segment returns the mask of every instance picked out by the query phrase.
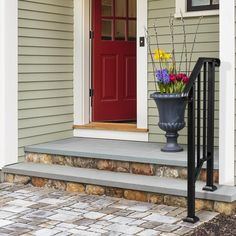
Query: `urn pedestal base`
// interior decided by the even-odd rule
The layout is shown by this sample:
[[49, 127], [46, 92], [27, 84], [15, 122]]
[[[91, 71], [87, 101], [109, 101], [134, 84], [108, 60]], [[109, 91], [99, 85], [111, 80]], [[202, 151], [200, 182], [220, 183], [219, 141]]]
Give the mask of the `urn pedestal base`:
[[166, 145], [162, 148], [161, 149], [162, 152], [179, 152], [183, 151], [183, 147], [180, 146], [177, 142], [178, 136], [179, 136], [177, 132], [166, 132], [166, 137], [167, 141]]

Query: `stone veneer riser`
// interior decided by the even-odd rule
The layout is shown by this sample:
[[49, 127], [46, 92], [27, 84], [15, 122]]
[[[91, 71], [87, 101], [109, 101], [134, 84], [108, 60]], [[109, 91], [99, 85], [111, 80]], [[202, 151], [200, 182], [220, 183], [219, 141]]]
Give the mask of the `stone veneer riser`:
[[[17, 184], [31, 184], [36, 187], [46, 187], [55, 189], [65, 191], [76, 193], [84, 193], [94, 195], [105, 195], [113, 197], [122, 198], [144, 202], [148, 202], [156, 204], [164, 204], [172, 206], [181, 207], [187, 207], [187, 201], [186, 197], [182, 197], [173, 195], [162, 194], [147, 192], [138, 191], [127, 189], [116, 188], [103, 186], [94, 185], [78, 183], [49, 179], [19, 175], [9, 174], [4, 175], [5, 182], [13, 183]], [[236, 202], [229, 203], [217, 201], [208, 200], [200, 199], [196, 199], [196, 210], [205, 210], [214, 211], [228, 215], [236, 214]]]
[[[26, 153], [26, 161], [29, 162], [47, 164], [63, 165], [81, 168], [85, 168], [103, 170], [118, 172], [135, 174], [153, 176], [173, 178], [187, 179], [187, 167], [170, 166], [166, 165], [148, 164], [131, 162], [127, 161], [128, 162], [121, 161], [101, 159], [90, 158], [84, 157], [76, 157], [55, 155], [39, 153]], [[206, 181], [206, 170], [202, 169], [199, 176], [199, 180]], [[218, 170], [214, 170], [214, 182], [218, 183], [219, 178], [219, 174]]]

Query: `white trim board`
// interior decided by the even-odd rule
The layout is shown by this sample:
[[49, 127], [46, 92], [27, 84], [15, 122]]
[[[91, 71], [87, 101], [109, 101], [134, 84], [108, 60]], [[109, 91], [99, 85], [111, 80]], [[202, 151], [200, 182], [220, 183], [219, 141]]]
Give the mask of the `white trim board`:
[[6, 165], [11, 164], [17, 162], [18, 156], [18, 0], [1, 0], [0, 3], [0, 67], [1, 74], [0, 79], [0, 106], [1, 110], [0, 115], [0, 168]]
[[235, 11], [235, 1], [221, 1], [220, 4], [220, 57], [221, 61], [220, 72], [220, 106], [219, 129], [219, 183], [226, 185], [234, 185], [234, 163], [235, 145], [234, 147], [235, 131], [234, 123], [235, 117], [235, 17], [234, 19]]
[[219, 15], [219, 10], [210, 10], [198, 11], [194, 11], [188, 12], [187, 9], [187, 0], [175, 0], [176, 4], [175, 13], [174, 17], [179, 18], [181, 17], [181, 11], [184, 18], [185, 17], [195, 17], [206, 16], [210, 16]]
[[75, 129], [74, 132], [74, 136], [77, 137], [90, 138], [107, 139], [122, 140], [137, 141], [141, 141], [148, 142], [148, 132], [135, 132], [119, 131], [105, 130], [87, 129]]
[[[89, 37], [90, 23], [90, 15], [91, 1], [85, 0], [74, 0], [74, 125], [84, 125], [90, 123], [90, 100], [89, 96], [90, 80], [90, 41]], [[145, 27], [147, 27], [147, 16], [148, 12], [147, 7], [147, 0], [137, 0], [137, 65], [143, 65], [141, 66], [137, 66], [137, 128], [143, 129], [147, 129], [148, 125], [148, 120], [147, 77], [147, 45], [144, 47], [139, 47], [139, 37], [144, 36], [145, 34]], [[75, 129], [74, 136], [80, 136], [81, 131], [78, 133]], [[138, 134], [135, 134], [138, 140], [139, 140]], [[145, 137], [143, 141], [147, 141]]]

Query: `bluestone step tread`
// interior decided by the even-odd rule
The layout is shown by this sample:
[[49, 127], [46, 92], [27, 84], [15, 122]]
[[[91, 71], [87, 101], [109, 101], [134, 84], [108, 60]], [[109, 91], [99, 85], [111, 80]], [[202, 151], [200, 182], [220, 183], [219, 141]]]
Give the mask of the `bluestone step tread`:
[[[52, 179], [59, 180], [105, 186], [110, 187], [114, 187], [142, 191], [166, 194], [180, 196], [187, 196], [187, 184], [186, 180], [151, 176], [135, 175], [135, 174], [104, 171], [93, 169], [88, 169], [65, 166], [55, 165], [51, 165], [31, 163], [19, 163], [7, 166], [3, 168], [3, 172], [7, 173]], [[217, 191], [213, 192], [208, 192], [201, 190], [205, 183], [198, 181], [196, 184], [196, 197], [198, 198], [205, 199], [228, 202], [232, 202], [236, 200], [236, 188], [228, 186], [218, 186]]]
[[[67, 156], [83, 157], [99, 159], [104, 159], [121, 161], [136, 162], [143, 163], [186, 167], [187, 165], [187, 149], [184, 145], [184, 151], [176, 153], [164, 153], [159, 150], [164, 145], [159, 143], [143, 142], [127, 141], [113, 140], [103, 139], [81, 138], [71, 138], [67, 139], [24, 147], [26, 152], [42, 153]], [[215, 149], [215, 169], [218, 169], [218, 151], [219, 150]]]

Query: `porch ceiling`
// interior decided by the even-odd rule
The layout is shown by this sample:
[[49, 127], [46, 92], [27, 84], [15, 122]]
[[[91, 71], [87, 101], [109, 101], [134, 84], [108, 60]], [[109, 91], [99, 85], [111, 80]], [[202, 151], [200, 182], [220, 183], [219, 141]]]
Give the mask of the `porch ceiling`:
[[[25, 152], [43, 153], [59, 155], [67, 156], [84, 157], [99, 159], [115, 160], [120, 161], [126, 161], [142, 163], [158, 164], [161, 165], [178, 166], [187, 167], [187, 153], [186, 146], [184, 146], [184, 151], [177, 153], [165, 153], [160, 151], [163, 144], [158, 143], [154, 143], [127, 141], [122, 141], [103, 139], [81, 138], [71, 138], [62, 140], [51, 142], [30, 146], [25, 147]], [[217, 170], [219, 166], [218, 161], [218, 149], [215, 149], [215, 164], [214, 168]]]

